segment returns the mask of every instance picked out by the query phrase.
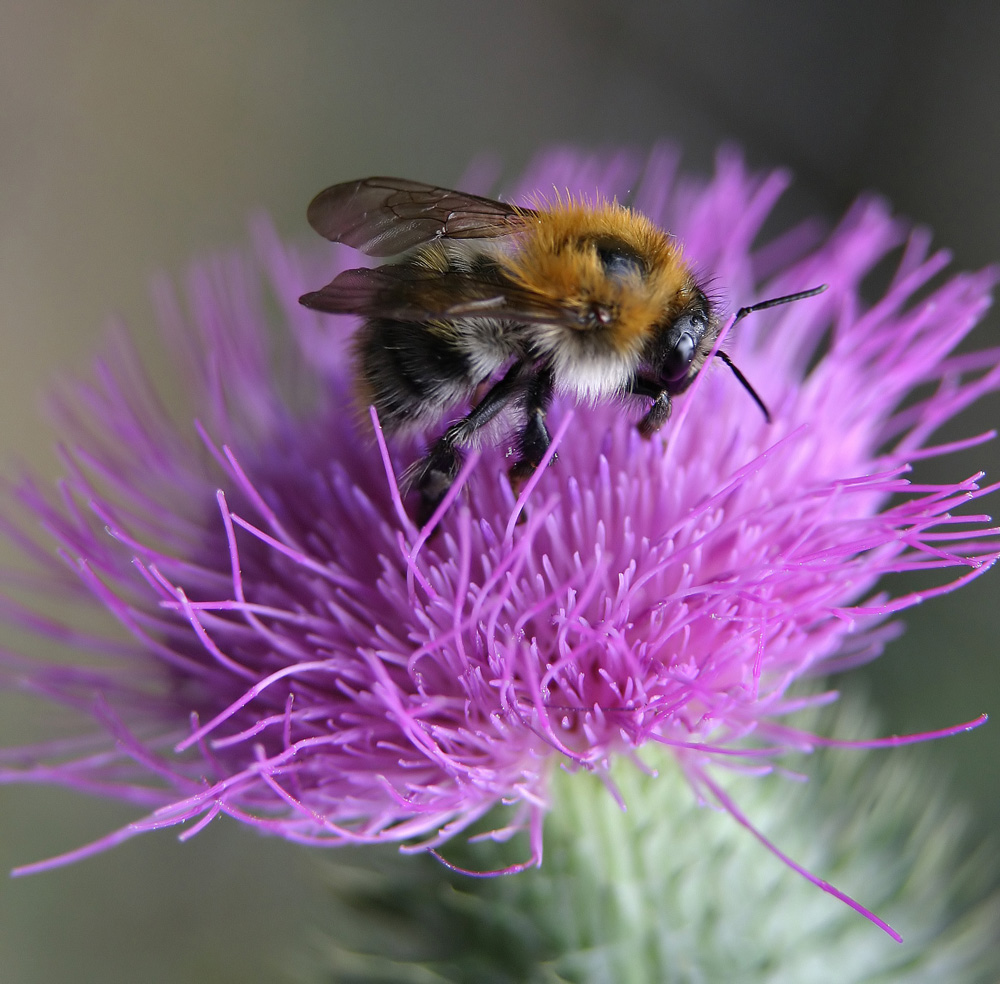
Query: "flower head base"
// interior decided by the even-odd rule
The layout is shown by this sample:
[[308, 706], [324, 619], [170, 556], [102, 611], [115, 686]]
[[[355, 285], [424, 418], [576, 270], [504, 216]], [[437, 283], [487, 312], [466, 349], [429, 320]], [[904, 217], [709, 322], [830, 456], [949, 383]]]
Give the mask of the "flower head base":
[[[537, 859], [548, 775], [559, 762], [604, 771], [611, 757], [652, 741], [669, 745], [694, 785], [739, 814], [707, 770], [725, 761], [765, 769], [775, 757], [818, 741], [782, 723], [788, 713], [832, 695], [792, 696], [790, 686], [872, 658], [891, 632], [888, 615], [982, 573], [998, 556], [986, 516], [951, 513], [984, 493], [974, 477], [943, 487], [908, 484], [909, 462], [963, 445], [927, 447], [935, 429], [1000, 382], [1000, 353], [951, 354], [987, 308], [996, 271], [962, 274], [928, 287], [947, 262], [919, 231], [908, 235], [877, 200], [860, 201], [826, 239], [810, 223], [758, 248], [754, 241], [787, 179], [749, 174], [735, 155], [724, 154], [707, 185], [673, 180], [675, 156], [664, 149], [643, 160], [554, 153], [540, 159], [516, 191], [521, 198], [543, 186], [619, 197], [635, 186], [634, 205], [680, 238], [688, 257], [726, 291], [731, 306], [827, 283], [824, 295], [747, 318], [726, 345], [772, 410], [767, 424], [725, 368], [704, 370], [659, 438], [640, 440], [633, 415], [619, 405], [553, 407], [559, 461], [537, 472], [515, 501], [497, 452], [473, 456], [432, 522], [436, 535], [411, 523], [395, 482], [414, 452], [387, 444], [352, 408], [345, 325], [297, 307], [295, 298], [330, 272], [330, 256], [307, 258], [281, 246], [266, 226], [257, 228], [257, 255], [284, 315], [281, 373], [273, 370], [257, 274], [241, 257], [201, 264], [191, 274], [189, 315], [162, 286], [158, 294], [163, 323], [193, 382], [197, 436], [168, 422], [123, 345], [61, 412], [71, 441], [65, 480], [55, 497], [27, 480], [17, 493], [57, 546], [55, 554], [15, 533], [61, 592], [105, 606], [127, 631], [124, 639], [86, 638], [11, 607], [11, 615], [57, 641], [115, 658], [112, 669], [44, 668], [7, 658], [11, 682], [95, 716], [106, 737], [91, 750], [55, 742], [3, 772], [3, 780], [46, 781], [127, 799], [154, 812], [104, 841], [29, 870], [83, 856], [144, 830], [190, 821], [192, 832], [221, 812], [310, 845], [395, 841], [437, 846], [502, 802], [515, 805], [515, 824], [530, 816]], [[938, 589], [891, 598], [875, 588], [884, 573], [938, 568], [944, 572]], [[875, 305], [862, 302], [861, 284], [876, 262], [904, 244], [893, 282]], [[345, 248], [331, 254], [339, 268], [357, 264]]]

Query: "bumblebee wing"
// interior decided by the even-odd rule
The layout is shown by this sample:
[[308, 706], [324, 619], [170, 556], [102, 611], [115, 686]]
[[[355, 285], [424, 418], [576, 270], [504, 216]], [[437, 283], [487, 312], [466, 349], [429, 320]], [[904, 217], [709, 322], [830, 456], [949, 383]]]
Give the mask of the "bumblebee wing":
[[335, 185], [319, 193], [308, 206], [307, 216], [309, 223], [319, 234], [332, 241], [344, 243], [372, 256], [391, 256], [423, 243], [442, 238], [493, 238], [511, 234], [521, 226], [524, 217], [533, 213], [497, 201], [405, 179], [374, 177]]
[[437, 272], [405, 265], [389, 265], [371, 269], [345, 270], [323, 289], [303, 295], [299, 300], [304, 306], [329, 313], [361, 315], [365, 317], [420, 322], [480, 317], [534, 323], [558, 323], [566, 320], [566, 312], [547, 297], [533, 293], [510, 283], [463, 272]]

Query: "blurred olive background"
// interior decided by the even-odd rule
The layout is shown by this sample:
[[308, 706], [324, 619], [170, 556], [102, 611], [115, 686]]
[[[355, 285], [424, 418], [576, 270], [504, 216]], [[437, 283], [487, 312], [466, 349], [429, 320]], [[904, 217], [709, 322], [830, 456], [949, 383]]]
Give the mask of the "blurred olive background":
[[[124, 315], [148, 358], [160, 358], [146, 287], [155, 271], [181, 272], [191, 257], [244, 241], [247, 215], [266, 208], [284, 236], [309, 240], [304, 205], [324, 185], [377, 172], [453, 184], [473, 155], [494, 150], [514, 173], [541, 144], [567, 140], [591, 147], [674, 138], [685, 146], [689, 167], [706, 168], [719, 141], [736, 139], [755, 165], [789, 164], [798, 176], [791, 202], [836, 216], [860, 190], [883, 191], [901, 212], [931, 226], [963, 267], [1000, 260], [997, 99], [1000, 94], [1000, 6], [993, 3], [835, 0], [828, 2], [600, 2], [593, 0], [299, 2], [295, 0], [173, 0], [168, 4], [87, 0], [8, 0], [0, 9], [0, 457], [8, 477], [22, 460], [52, 476], [57, 472], [40, 397], [57, 373], [83, 371], [112, 315]], [[171, 833], [145, 837], [73, 868], [0, 885], [0, 978], [6, 982], [260, 982], [278, 980], [317, 938], [324, 920], [323, 890], [314, 855], [220, 822], [185, 846]], [[911, 630], [850, 685], [868, 687], [882, 709], [886, 732], [937, 728], [1000, 708], [997, 649], [1000, 580], [995, 572], [953, 597], [936, 600], [906, 617]], [[53, 790], [0, 788], [0, 871], [77, 845], [129, 820], [131, 810]], [[971, 804], [979, 831], [995, 827], [1000, 803], [1000, 724], [928, 749], [926, 763]], [[932, 464], [925, 478], [956, 478], [983, 467], [1000, 480], [1000, 452], [993, 446]], [[0, 716], [0, 740], [9, 745], [30, 734], [36, 713], [17, 705]], [[1000, 401], [980, 404], [948, 437], [992, 427]], [[981, 345], [1000, 342], [995, 314], [977, 336]]]

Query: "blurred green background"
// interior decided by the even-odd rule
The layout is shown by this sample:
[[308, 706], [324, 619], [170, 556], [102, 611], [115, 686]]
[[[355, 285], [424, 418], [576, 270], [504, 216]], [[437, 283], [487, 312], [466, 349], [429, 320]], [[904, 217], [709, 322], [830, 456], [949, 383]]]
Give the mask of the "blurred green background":
[[[963, 267], [1000, 260], [997, 94], [1000, 89], [1000, 6], [993, 3], [841, 0], [748, 4], [735, 0], [607, 2], [588, 0], [298, 2], [294, 0], [174, 0], [169, 4], [83, 0], [9, 0], [0, 9], [0, 472], [11, 476], [22, 459], [52, 476], [57, 471], [39, 398], [56, 374], [84, 370], [112, 314], [123, 314], [149, 358], [159, 352], [146, 287], [155, 271], [181, 272], [190, 257], [245, 240], [247, 215], [266, 208], [284, 236], [310, 240], [303, 207], [326, 184], [379, 172], [454, 184], [473, 155], [494, 150], [514, 174], [536, 148], [551, 141], [644, 146], [668, 136], [684, 145], [688, 167], [706, 168], [719, 141], [735, 138], [755, 165], [789, 164], [798, 175], [791, 206], [836, 216], [860, 190], [883, 191], [901, 212], [931, 226]], [[0, 978], [7, 984], [71, 982], [273, 982], [318, 938], [324, 918], [323, 889], [313, 855], [222, 823], [182, 846], [170, 832], [141, 839], [73, 868], [0, 885]], [[850, 684], [870, 689], [883, 713], [885, 732], [938, 728], [989, 711], [1000, 717], [998, 575], [908, 614], [909, 632]], [[53, 790], [5, 788], [0, 790], [0, 870], [70, 848], [129, 820], [131, 810]], [[1000, 810], [1000, 722], [926, 750], [926, 762], [971, 805], [979, 831], [994, 829]], [[1000, 452], [995, 445], [928, 466], [925, 478], [957, 478], [981, 467], [1000, 480]], [[0, 704], [0, 741], [11, 745], [30, 732], [35, 712]], [[968, 434], [995, 424], [1000, 403], [994, 397], [948, 433]], [[995, 314], [978, 333], [980, 346], [1000, 342]]]

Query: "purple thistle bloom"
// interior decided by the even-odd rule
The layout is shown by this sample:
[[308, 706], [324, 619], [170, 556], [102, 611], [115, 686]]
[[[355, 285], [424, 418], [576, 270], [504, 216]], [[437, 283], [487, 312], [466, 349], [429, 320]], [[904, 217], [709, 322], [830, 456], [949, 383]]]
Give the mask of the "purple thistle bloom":
[[[298, 296], [359, 261], [346, 247], [301, 254], [280, 244], [264, 222], [256, 226], [256, 263], [237, 255], [199, 264], [191, 270], [186, 311], [162, 283], [156, 291], [161, 320], [181, 363], [199, 423], [172, 424], [121, 336], [95, 378], [60, 405], [66, 479], [52, 492], [26, 479], [15, 494], [44, 530], [36, 539], [11, 521], [7, 531], [36, 562], [49, 595], [106, 608], [126, 631], [92, 636], [7, 602], [7, 618], [96, 663], [42, 666], [7, 654], [7, 683], [93, 716], [98, 737], [9, 751], [0, 780], [53, 783], [130, 801], [150, 813], [99, 842], [20, 871], [37, 871], [91, 854], [146, 830], [185, 823], [187, 837], [222, 812], [290, 840], [319, 845], [400, 841], [415, 849], [436, 847], [503, 802], [531, 832], [532, 861], [539, 861], [548, 776], [560, 764], [598, 770], [652, 741], [667, 744], [697, 791], [750, 825], [711, 774], [720, 765], [768, 771], [776, 758], [823, 742], [784, 723], [790, 713], [835, 697], [794, 683], [824, 677], [873, 658], [894, 631], [888, 616], [981, 574], [999, 555], [988, 517], [952, 513], [987, 492], [974, 476], [942, 487], [907, 483], [910, 462], [979, 443], [991, 434], [936, 448], [927, 443], [941, 425], [1000, 382], [1000, 350], [952, 354], [989, 305], [996, 269], [936, 279], [948, 260], [871, 198], [860, 201], [828, 236], [809, 222], [759, 247], [755, 240], [788, 178], [748, 173], [738, 156], [723, 152], [710, 182], [675, 180], [675, 154], [663, 148], [646, 159], [553, 152], [539, 159], [513, 192], [515, 201], [547, 188], [624, 197], [681, 239], [688, 259], [736, 306], [826, 283], [826, 294], [749, 317], [725, 345], [772, 410], [769, 426], [724, 365], [704, 370], [659, 437], [640, 439], [634, 410], [556, 402], [552, 414], [559, 461], [538, 471], [515, 501], [497, 450], [472, 455], [434, 521], [436, 536], [413, 527], [395, 482], [417, 451], [385, 441], [353, 407], [347, 345], [351, 324], [299, 308]], [[937, 588], [891, 597], [876, 587], [884, 573], [942, 569]], [[880, 260], [901, 245], [895, 276], [874, 305], [862, 300], [861, 283]], [[285, 318], [277, 342], [270, 335], [259, 265]]]

